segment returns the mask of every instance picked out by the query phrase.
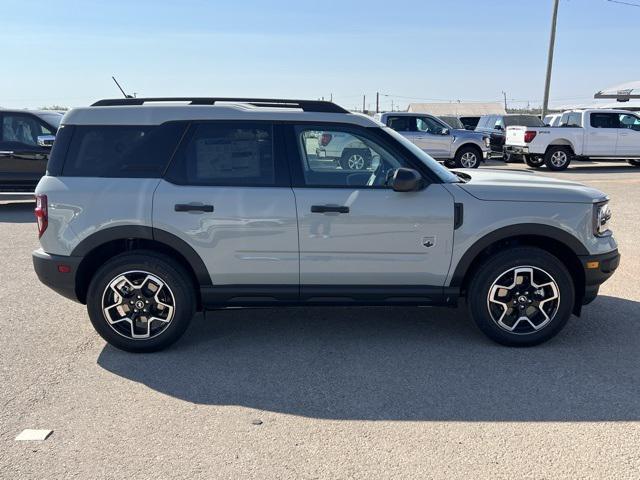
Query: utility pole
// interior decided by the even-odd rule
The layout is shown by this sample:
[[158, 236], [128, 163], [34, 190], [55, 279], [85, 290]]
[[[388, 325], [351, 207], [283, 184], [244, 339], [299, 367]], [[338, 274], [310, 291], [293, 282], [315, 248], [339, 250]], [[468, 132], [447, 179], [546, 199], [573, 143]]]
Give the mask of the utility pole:
[[379, 111], [379, 92], [376, 92], [376, 113], [379, 113], [380, 109]]
[[559, 0], [553, 0], [554, 4], [553, 5], [552, 21], [551, 28], [549, 45], [545, 86], [542, 110], [542, 118], [546, 115], [548, 108], [549, 93], [554, 50], [557, 18]]
[[333, 102], [333, 95], [334, 94], [330, 93], [330, 102]]
[[391, 110], [393, 113], [394, 109], [394, 102], [392, 98], [391, 103]]
[[502, 92], [504, 99], [504, 106], [506, 112], [507, 110], [507, 98], [506, 93], [507, 92], [503, 91]]
[[363, 95], [362, 114], [363, 113], [365, 113], [366, 107], [365, 109], [366, 95]]

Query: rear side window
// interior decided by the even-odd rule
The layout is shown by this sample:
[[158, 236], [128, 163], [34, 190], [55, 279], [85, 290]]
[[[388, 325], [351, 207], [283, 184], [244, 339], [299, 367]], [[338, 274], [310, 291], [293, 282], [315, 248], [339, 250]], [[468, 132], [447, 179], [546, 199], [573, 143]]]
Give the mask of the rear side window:
[[388, 118], [387, 125], [391, 128], [396, 131], [402, 132], [411, 131], [415, 131], [416, 129], [415, 125], [416, 121], [415, 117], [407, 116], [393, 116]]
[[590, 118], [590, 123], [591, 127], [598, 128], [608, 128], [615, 129], [620, 128], [620, 123], [619, 114], [615, 113], [591, 113]]
[[221, 123], [213, 122], [194, 124], [178, 152], [167, 175], [167, 179], [174, 183], [186, 185], [233, 186], [274, 186], [278, 184], [276, 166], [274, 155], [273, 126], [266, 124], [238, 123]]
[[114, 126], [75, 126], [62, 171], [63, 176], [156, 178], [161, 176], [179, 141], [186, 126], [184, 123], [174, 122], [156, 126], [143, 125], [129, 126], [118, 125]]
[[504, 122], [506, 126], [516, 126], [539, 127], [544, 127], [544, 122], [538, 117], [534, 115], [513, 115], [504, 117]]

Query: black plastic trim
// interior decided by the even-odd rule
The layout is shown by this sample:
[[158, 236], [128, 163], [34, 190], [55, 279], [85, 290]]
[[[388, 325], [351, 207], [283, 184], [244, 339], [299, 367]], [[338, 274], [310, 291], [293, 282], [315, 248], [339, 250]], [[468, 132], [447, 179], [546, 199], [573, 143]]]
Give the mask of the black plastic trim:
[[467, 250], [458, 263], [455, 269], [450, 285], [453, 287], [460, 287], [467, 271], [472, 263], [481, 252], [491, 245], [499, 241], [520, 236], [526, 236], [547, 237], [562, 243], [568, 247], [578, 255], [588, 255], [588, 251], [584, 245], [574, 236], [556, 227], [540, 224], [518, 224], [505, 227], [496, 230], [486, 235], [477, 241]]
[[[35, 271], [39, 279], [43, 284], [65, 297], [80, 303], [76, 290], [76, 276], [79, 265], [83, 259], [82, 257], [62, 256], [47, 254], [41, 250], [37, 250], [32, 253], [32, 259]], [[70, 272], [63, 273], [58, 270], [58, 265], [64, 265], [70, 267]]]
[[464, 204], [462, 203], [454, 203], [454, 230], [455, 230], [461, 227], [463, 223], [464, 219]]

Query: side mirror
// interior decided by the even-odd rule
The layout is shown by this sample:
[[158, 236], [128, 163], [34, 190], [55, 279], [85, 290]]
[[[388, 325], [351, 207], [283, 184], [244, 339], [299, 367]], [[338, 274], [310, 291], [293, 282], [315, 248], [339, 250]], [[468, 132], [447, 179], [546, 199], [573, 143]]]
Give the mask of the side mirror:
[[41, 135], [37, 137], [37, 142], [38, 146], [45, 147], [49, 148], [52, 147], [55, 139], [55, 135]]
[[449, 135], [450, 131], [448, 128], [442, 128], [441, 133], [441, 135]]
[[391, 185], [394, 191], [399, 192], [406, 192], [415, 191], [421, 189], [423, 185], [423, 181], [421, 175], [416, 170], [407, 168], [398, 168], [393, 173]]

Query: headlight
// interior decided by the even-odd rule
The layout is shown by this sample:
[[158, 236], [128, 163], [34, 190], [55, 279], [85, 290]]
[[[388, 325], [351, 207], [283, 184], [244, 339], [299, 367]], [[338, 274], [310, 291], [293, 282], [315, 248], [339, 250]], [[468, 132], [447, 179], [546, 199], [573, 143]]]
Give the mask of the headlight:
[[607, 235], [611, 233], [609, 229], [609, 224], [612, 214], [608, 202], [603, 202], [594, 205], [593, 227], [594, 235], [597, 236], [603, 236]]
[[488, 137], [483, 137], [483, 140], [486, 146], [489, 147], [490, 145], [490, 138]]

